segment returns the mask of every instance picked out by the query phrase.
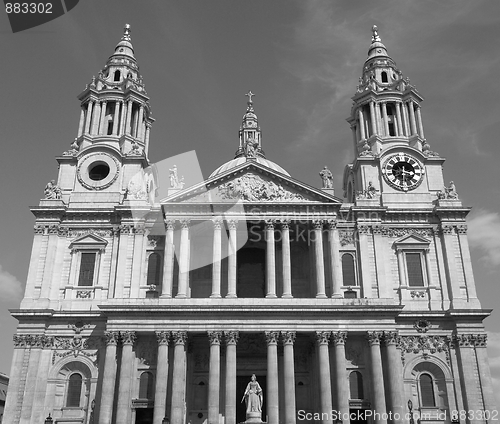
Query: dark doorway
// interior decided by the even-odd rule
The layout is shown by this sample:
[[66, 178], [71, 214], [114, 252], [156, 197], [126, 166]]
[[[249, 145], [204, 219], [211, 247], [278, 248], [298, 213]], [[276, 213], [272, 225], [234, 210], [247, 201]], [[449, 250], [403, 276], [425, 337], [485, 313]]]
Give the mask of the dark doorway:
[[[236, 393], [237, 409], [236, 407], [237, 417], [236, 423], [243, 423], [246, 419], [246, 405], [243, 397], [246, 388], [251, 379], [251, 374], [247, 375], [237, 376]], [[262, 421], [266, 421], [266, 402], [267, 396], [266, 375], [261, 375], [256, 373], [257, 380], [263, 392]]]
[[257, 248], [242, 248], [237, 253], [237, 296], [240, 298], [261, 298], [265, 297], [265, 250]]
[[351, 409], [349, 410], [350, 416], [350, 424], [367, 424], [367, 420], [365, 416], [365, 409]]
[[153, 408], [140, 408], [136, 409], [136, 417], [135, 424], [153, 424]]

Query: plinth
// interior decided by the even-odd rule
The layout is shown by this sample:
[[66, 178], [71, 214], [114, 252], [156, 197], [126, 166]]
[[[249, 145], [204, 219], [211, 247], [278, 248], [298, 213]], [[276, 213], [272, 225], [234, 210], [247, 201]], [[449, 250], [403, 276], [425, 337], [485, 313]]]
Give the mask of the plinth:
[[245, 422], [239, 424], [267, 424], [261, 420], [261, 412], [248, 412], [246, 417], [246, 421]]

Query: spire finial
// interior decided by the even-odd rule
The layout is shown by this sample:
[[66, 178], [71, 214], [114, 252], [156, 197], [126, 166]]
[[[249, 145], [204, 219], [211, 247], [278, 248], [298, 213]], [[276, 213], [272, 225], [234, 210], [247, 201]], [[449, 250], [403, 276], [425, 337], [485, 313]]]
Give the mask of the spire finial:
[[373, 33], [372, 38], [372, 43], [377, 42], [381, 42], [381, 39], [379, 35], [378, 34], [378, 27], [375, 25], [373, 25], [372, 30]]
[[131, 31], [131, 26], [127, 23], [124, 28], [124, 34], [122, 38], [122, 40], [131, 41], [130, 33]]
[[249, 104], [252, 104], [253, 103], [252, 98], [252, 96], [256, 96], [255, 95], [251, 90], [246, 94], [244, 95], [247, 96], [249, 100], [248, 101]]

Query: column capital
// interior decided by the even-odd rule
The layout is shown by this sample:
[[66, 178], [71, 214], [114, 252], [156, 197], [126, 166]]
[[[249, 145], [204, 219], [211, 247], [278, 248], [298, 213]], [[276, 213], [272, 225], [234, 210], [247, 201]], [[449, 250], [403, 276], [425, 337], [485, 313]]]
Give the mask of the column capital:
[[227, 345], [236, 345], [239, 338], [239, 331], [224, 331], [224, 336], [226, 344]]
[[269, 219], [265, 220], [266, 229], [269, 230], [274, 230], [276, 222], [276, 220], [272, 219]]
[[210, 343], [210, 345], [220, 345], [221, 340], [222, 336], [222, 332], [220, 331], [208, 331], [208, 336]]
[[228, 219], [227, 222], [228, 226], [230, 230], [235, 230], [237, 228], [238, 220], [234, 219]]
[[157, 331], [155, 332], [158, 345], [166, 345], [168, 346], [170, 339], [170, 331]]
[[291, 222], [291, 220], [289, 219], [282, 219], [284, 220], [280, 220], [280, 226], [282, 230], [289, 230]]
[[172, 331], [171, 333], [174, 341], [175, 345], [185, 345], [187, 340], [187, 332], [185, 331]]
[[335, 219], [328, 219], [327, 222], [329, 230], [333, 230], [337, 228], [337, 220]]
[[457, 334], [453, 336], [453, 340], [458, 347], [487, 347], [487, 334]]
[[371, 227], [369, 225], [365, 225], [359, 224], [357, 226], [358, 233], [361, 234], [370, 234]]
[[315, 220], [311, 220], [312, 226], [313, 226], [315, 230], [321, 230], [323, 227], [323, 220], [319, 219], [313, 219]]
[[457, 228], [457, 232], [459, 235], [463, 235], [467, 234], [467, 225], [457, 225], [456, 230]]
[[335, 345], [345, 345], [345, 344], [347, 337], [347, 332], [345, 331], [332, 331], [331, 337]]
[[315, 335], [316, 337], [316, 342], [320, 345], [328, 345], [330, 340], [331, 332], [327, 331], [316, 331]]
[[125, 332], [120, 332], [121, 340], [123, 345], [131, 345], [133, 346], [137, 339], [137, 336], [135, 331], [123, 331]]
[[165, 219], [164, 222], [167, 230], [174, 230], [175, 228], [175, 220], [171, 219]]
[[450, 224], [441, 224], [440, 229], [443, 235], [449, 235], [453, 234], [454, 230], [454, 226]]
[[383, 336], [383, 332], [379, 331], [368, 331], [367, 334], [367, 340], [370, 346], [376, 345], [380, 345], [380, 342]]
[[188, 219], [180, 219], [179, 222], [180, 220], [181, 228], [184, 229], [188, 229], [189, 227], [190, 221], [192, 220]]
[[397, 331], [384, 331], [383, 334], [383, 339], [385, 346], [394, 345], [399, 346], [400, 344], [400, 339], [399, 332]]
[[267, 345], [277, 345], [279, 338], [279, 331], [265, 331], [265, 334]]
[[282, 331], [281, 334], [283, 345], [289, 345], [289, 344], [293, 345], [295, 341], [296, 337], [296, 332], [294, 331]]
[[104, 334], [104, 339], [106, 346], [110, 345], [114, 345], [116, 346], [119, 340], [120, 334], [118, 331], [105, 331]]
[[219, 230], [222, 228], [223, 220], [219, 218], [214, 218], [216, 219], [212, 219], [213, 225], [214, 225], [214, 229]]

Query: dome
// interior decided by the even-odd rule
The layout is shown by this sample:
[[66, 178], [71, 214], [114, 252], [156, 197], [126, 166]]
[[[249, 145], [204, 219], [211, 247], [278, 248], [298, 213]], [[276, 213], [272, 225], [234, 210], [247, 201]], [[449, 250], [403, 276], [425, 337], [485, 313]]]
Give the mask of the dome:
[[[218, 168], [211, 174], [209, 178], [212, 178], [240, 165], [246, 162], [248, 158], [241, 156], [227, 162]], [[264, 166], [273, 170], [279, 172], [288, 176], [290, 176], [290, 174], [277, 164], [273, 162], [262, 157], [258, 157], [251, 159], [254, 161], [259, 163]]]

